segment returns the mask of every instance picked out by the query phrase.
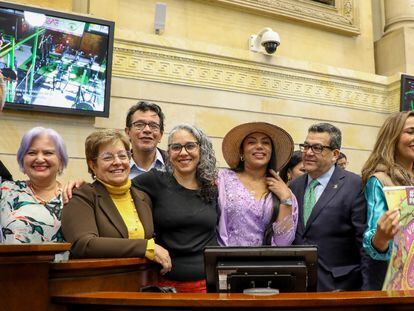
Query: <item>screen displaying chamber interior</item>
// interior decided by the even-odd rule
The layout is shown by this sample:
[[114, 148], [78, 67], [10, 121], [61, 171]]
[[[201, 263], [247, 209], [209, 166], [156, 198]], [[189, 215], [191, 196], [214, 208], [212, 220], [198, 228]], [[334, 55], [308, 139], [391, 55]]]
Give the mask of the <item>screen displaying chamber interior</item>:
[[110, 30], [108, 25], [92, 23], [80, 20], [49, 15], [36, 12], [0, 7], [0, 68], [10, 68], [16, 72], [17, 80], [6, 82], [6, 102], [11, 106], [22, 106], [26, 105], [75, 110], [103, 112], [105, 108], [105, 97], [108, 86], [107, 82], [108, 44]]

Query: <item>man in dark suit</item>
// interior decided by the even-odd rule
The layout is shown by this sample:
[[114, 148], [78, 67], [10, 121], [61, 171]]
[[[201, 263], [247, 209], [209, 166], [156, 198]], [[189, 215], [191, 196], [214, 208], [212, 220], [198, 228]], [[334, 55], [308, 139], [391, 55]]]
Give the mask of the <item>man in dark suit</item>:
[[341, 147], [341, 133], [339, 129], [329, 123], [320, 123], [310, 127], [305, 142], [299, 145], [302, 153], [304, 168], [307, 173], [291, 182], [290, 187], [298, 200], [299, 208], [299, 220], [294, 244], [301, 245], [318, 245], [318, 291], [349, 290], [360, 290], [363, 283], [363, 271], [362, 258], [365, 256], [362, 249], [362, 236], [366, 226], [366, 209], [361, 178], [355, 174], [335, 166]]

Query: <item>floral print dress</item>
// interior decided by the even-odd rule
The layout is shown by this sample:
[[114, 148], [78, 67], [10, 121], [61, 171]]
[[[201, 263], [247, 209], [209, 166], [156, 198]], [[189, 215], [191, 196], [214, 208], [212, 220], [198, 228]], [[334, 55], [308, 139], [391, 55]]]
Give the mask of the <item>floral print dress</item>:
[[50, 201], [43, 204], [37, 201], [33, 193], [25, 181], [4, 181], [0, 183], [0, 224], [1, 232], [0, 241], [7, 244], [57, 242], [62, 242], [64, 241], [61, 229], [61, 217], [63, 204], [61, 192]]

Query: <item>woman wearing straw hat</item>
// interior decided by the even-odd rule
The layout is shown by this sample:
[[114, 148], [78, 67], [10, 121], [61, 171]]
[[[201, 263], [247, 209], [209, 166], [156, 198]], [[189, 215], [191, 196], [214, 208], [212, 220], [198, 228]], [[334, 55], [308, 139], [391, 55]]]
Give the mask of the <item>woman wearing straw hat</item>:
[[284, 130], [272, 124], [261, 122], [254, 122], [239, 125], [229, 131], [223, 139], [222, 148], [223, 155], [230, 169], [220, 170], [218, 175], [219, 207], [220, 214], [218, 227], [219, 243], [224, 246], [290, 245], [294, 239], [298, 217], [298, 207], [296, 199], [289, 189], [276, 172], [280, 170], [289, 160], [293, 151], [294, 144], [290, 135]]

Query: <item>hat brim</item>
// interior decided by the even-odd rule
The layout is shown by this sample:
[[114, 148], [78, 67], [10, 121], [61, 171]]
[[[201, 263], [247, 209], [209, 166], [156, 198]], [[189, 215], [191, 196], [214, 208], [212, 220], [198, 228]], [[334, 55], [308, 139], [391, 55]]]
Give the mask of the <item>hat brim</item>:
[[245, 123], [237, 126], [230, 130], [225, 136], [222, 143], [222, 153], [225, 160], [231, 169], [235, 169], [239, 165], [240, 159], [240, 152], [241, 144], [248, 135], [258, 132], [265, 134], [271, 138], [275, 152], [275, 163], [273, 163], [273, 167], [278, 171], [286, 165], [292, 155], [294, 147], [294, 143], [292, 138], [284, 129], [272, 124], [264, 122], [252, 122], [250, 123]]

